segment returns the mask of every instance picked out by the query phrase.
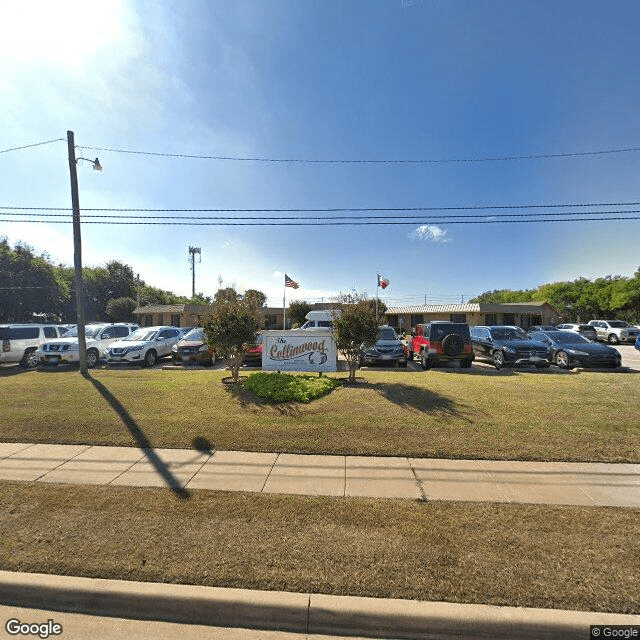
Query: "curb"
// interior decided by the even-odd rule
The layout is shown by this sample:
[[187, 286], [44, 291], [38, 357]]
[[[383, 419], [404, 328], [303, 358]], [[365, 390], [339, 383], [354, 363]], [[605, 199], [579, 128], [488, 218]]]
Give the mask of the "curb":
[[446, 639], [470, 638], [504, 640], [513, 639], [536, 640], [557, 638], [583, 640], [589, 637], [589, 625], [621, 625], [640, 624], [640, 615], [634, 615], [434, 602], [266, 591], [138, 582], [0, 571], [0, 603], [13, 606], [134, 619], [163, 621], [223, 627], [234, 627], [303, 633], [403, 639], [407, 640], [433, 638]]

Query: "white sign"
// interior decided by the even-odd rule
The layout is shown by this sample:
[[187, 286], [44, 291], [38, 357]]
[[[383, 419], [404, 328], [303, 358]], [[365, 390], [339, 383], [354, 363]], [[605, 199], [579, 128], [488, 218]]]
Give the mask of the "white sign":
[[298, 331], [275, 330], [263, 332], [263, 347], [262, 370], [291, 371], [337, 372], [337, 353], [334, 335], [329, 331], [316, 330]]

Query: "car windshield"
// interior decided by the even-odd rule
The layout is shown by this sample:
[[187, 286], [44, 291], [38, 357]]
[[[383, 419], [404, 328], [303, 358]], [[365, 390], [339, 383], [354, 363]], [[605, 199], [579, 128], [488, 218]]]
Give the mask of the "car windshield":
[[378, 331], [377, 341], [384, 340], [397, 340], [396, 335], [394, 330], [390, 327], [385, 327]]
[[204, 328], [195, 328], [190, 331], [184, 335], [183, 340], [190, 341], [204, 341]]
[[611, 321], [608, 323], [610, 327], [615, 328], [624, 328], [632, 326], [630, 325], [625, 321]]
[[491, 335], [493, 339], [503, 340], [520, 339], [527, 339], [526, 334], [522, 330], [515, 328], [501, 328], [495, 329], [491, 329]]
[[[103, 325], [97, 326], [85, 326], [85, 338], [94, 338], [98, 332], [99, 332]], [[78, 330], [77, 326], [72, 328], [64, 334], [64, 337], [78, 337]]]
[[155, 330], [143, 329], [136, 330], [128, 336], [122, 339], [128, 341], [149, 341], [154, 340], [159, 331]]
[[590, 343], [588, 339], [575, 332], [554, 332], [549, 334], [549, 337], [556, 342], [562, 344]]

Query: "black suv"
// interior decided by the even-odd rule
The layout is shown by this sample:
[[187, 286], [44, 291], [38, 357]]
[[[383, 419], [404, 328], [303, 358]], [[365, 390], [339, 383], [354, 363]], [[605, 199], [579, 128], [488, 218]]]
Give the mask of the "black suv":
[[538, 368], [548, 368], [550, 364], [547, 346], [540, 341], [529, 338], [523, 330], [514, 326], [476, 326], [471, 329], [471, 337], [474, 353], [478, 358], [491, 361], [498, 370], [504, 365], [518, 365], [529, 364], [534, 365]]
[[406, 348], [398, 337], [392, 327], [385, 325], [379, 327], [376, 344], [366, 349], [362, 349], [360, 357], [360, 366], [380, 364], [388, 366], [395, 365], [406, 368], [407, 366], [407, 353]]
[[413, 332], [409, 347], [409, 359], [413, 359], [414, 354], [418, 355], [423, 369], [429, 369], [440, 362], [453, 361], [458, 361], [461, 368], [469, 368], [474, 358], [469, 327], [466, 323], [457, 323], [442, 321], [433, 321], [428, 324], [419, 324]]

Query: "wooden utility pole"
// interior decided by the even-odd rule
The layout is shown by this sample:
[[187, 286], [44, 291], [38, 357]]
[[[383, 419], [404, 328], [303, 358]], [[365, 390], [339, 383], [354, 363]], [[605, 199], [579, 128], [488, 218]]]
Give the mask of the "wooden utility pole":
[[74, 134], [71, 130], [67, 134], [69, 163], [73, 217], [74, 261], [76, 296], [79, 354], [79, 369], [81, 374], [86, 375], [87, 371], [84, 304], [81, 247], [80, 211], [77, 176], [77, 163], [75, 153]]

